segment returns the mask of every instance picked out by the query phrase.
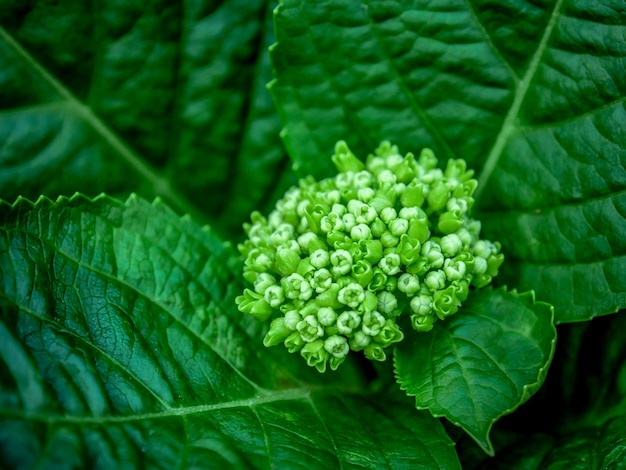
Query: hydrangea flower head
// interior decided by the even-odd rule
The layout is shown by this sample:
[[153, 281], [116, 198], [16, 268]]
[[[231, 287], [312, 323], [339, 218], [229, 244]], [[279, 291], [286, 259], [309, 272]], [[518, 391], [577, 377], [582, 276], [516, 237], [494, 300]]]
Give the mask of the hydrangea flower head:
[[245, 226], [248, 239], [237, 247], [245, 258], [244, 277], [252, 286], [236, 299], [239, 309], [271, 324], [264, 340], [266, 347], [283, 343], [290, 352], [299, 352], [309, 365], [323, 372], [329, 366], [335, 371], [351, 351], [361, 351], [371, 360], [386, 360], [385, 348], [405, 338], [396, 321], [400, 315], [408, 315], [413, 329], [420, 332], [430, 331], [435, 323], [457, 313], [471, 290], [488, 285], [503, 261], [499, 243], [479, 239], [480, 223], [467, 216], [474, 202], [473, 195], [477, 182], [463, 160], [449, 160], [444, 170], [437, 167], [437, 160], [430, 148], [422, 150], [417, 159], [411, 152], [401, 157], [397, 147], [385, 141], [363, 162], [352, 153], [345, 142], [339, 141], [332, 159], [338, 171], [336, 177], [317, 181], [310, 177], [300, 180], [299, 185], [290, 189], [266, 218], [256, 211]]

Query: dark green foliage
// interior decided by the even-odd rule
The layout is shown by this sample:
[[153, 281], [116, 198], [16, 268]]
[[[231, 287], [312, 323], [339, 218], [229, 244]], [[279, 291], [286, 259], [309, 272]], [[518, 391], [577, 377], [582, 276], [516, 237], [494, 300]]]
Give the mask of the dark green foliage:
[[[626, 457], [626, 352], [624, 345], [626, 294], [626, 7], [623, 0], [378, 0], [280, 1], [242, 0], [130, 1], [0, 0], [0, 468], [528, 468], [623, 468]], [[473, 290], [455, 315], [436, 323], [431, 332], [417, 334], [400, 322], [405, 338], [394, 354], [394, 363], [372, 365], [351, 356], [338, 370], [321, 374], [284, 349], [263, 347], [267, 325], [238, 310], [234, 300], [247, 285], [242, 276], [242, 260], [233, 246], [244, 236], [241, 225], [255, 209], [267, 214], [297, 176], [331, 177], [333, 145], [342, 138], [357, 155], [365, 155], [385, 139], [397, 144], [402, 154], [433, 148], [443, 169], [450, 158], [465, 158], [479, 182], [471, 217], [482, 222], [481, 237], [500, 242], [505, 259], [492, 289]]]

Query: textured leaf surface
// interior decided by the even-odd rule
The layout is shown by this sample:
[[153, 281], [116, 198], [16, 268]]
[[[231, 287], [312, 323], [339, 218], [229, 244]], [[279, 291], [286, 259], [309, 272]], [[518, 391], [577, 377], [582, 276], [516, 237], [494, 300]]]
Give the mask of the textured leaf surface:
[[626, 113], [625, 109], [626, 7], [622, 0], [593, 0], [493, 1], [489, 0], [320, 2], [282, 0], [276, 18], [277, 43], [271, 52], [277, 78], [271, 88], [282, 116], [284, 140], [300, 174], [328, 175], [332, 166], [319, 163], [331, 153], [335, 140], [344, 139], [363, 157], [383, 139], [392, 140], [404, 153], [431, 146], [442, 160], [464, 157], [480, 176], [478, 210], [486, 238], [501, 239], [507, 259], [504, 272], [507, 284], [523, 290], [535, 290], [539, 299], [553, 304], [558, 322], [580, 321], [626, 307], [626, 248], [623, 235], [626, 229]]
[[556, 437], [544, 434], [531, 436], [516, 443], [509, 448], [504, 449], [493, 459], [487, 460], [478, 469], [500, 469], [521, 468], [529, 470], [551, 469], [576, 470], [607, 469], [626, 469], [626, 420], [623, 416], [609, 421], [600, 426], [585, 429]]
[[227, 232], [239, 232], [242, 223], [253, 209], [261, 209], [275, 199], [273, 191], [291, 181], [286, 156], [279, 139], [279, 122], [265, 85], [270, 79], [267, 44], [272, 41], [271, 4], [268, 0], [243, 1], [153, 2], [148, 6], [115, 2], [16, 2], [0, 0], [0, 184], [3, 198], [72, 195], [76, 190], [94, 196], [103, 191], [110, 194], [139, 193], [151, 198], [158, 194], [180, 211], [193, 214], [198, 220], [213, 219], [213, 225]]
[[354, 394], [360, 389], [360, 379], [348, 365], [341, 374], [321, 375], [284, 350], [259, 347], [263, 334], [259, 324], [238, 312], [233, 302], [240, 289], [238, 257], [211, 232], [196, 225], [187, 216], [181, 219], [159, 202], [150, 204], [134, 196], [124, 203], [102, 196], [93, 201], [77, 195], [70, 199], [41, 199], [34, 205], [22, 198], [12, 206], [0, 203], [0, 422], [0, 465], [4, 468], [37, 468], [54, 466], [92, 468], [338, 468], [459, 467], [451, 442], [436, 419], [395, 400]]
[[542, 303], [535, 303], [532, 294], [507, 293], [505, 289], [495, 290], [487, 289], [472, 294], [458, 313], [442, 322], [438, 322], [430, 334], [414, 334], [399, 345], [395, 359], [396, 376], [403, 389], [416, 398], [417, 409], [429, 409], [434, 416], [443, 416], [469, 433], [486, 452], [492, 454], [493, 450], [489, 437], [490, 428], [498, 418], [511, 412], [528, 399], [541, 386], [554, 351], [556, 332], [552, 324], [552, 307]]

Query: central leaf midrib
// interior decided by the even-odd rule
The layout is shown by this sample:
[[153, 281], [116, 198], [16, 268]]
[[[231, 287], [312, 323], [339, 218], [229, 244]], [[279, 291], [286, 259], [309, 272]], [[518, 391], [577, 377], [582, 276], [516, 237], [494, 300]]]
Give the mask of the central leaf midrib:
[[76, 424], [80, 425], [128, 423], [149, 420], [153, 420], [182, 417], [217, 411], [248, 407], [253, 408], [259, 405], [269, 404], [282, 401], [308, 401], [313, 389], [309, 388], [297, 388], [261, 394], [250, 398], [205, 405], [199, 405], [171, 408], [156, 412], [133, 415], [105, 416], [78, 416], [66, 414], [38, 413], [32, 413], [14, 409], [0, 409], [0, 415], [7, 418], [18, 419], [29, 421], [44, 422], [48, 424]]
[[[374, 38], [379, 46], [380, 52], [388, 66], [390, 71], [394, 77], [396, 82], [406, 97], [415, 114], [421, 119], [425, 126], [446, 153], [450, 159], [456, 158], [455, 153], [448, 143], [423, 107], [419, 104], [395, 65], [384, 46], [384, 43], [376, 29], [376, 25], [369, 14], [366, 15], [370, 24], [370, 29]], [[365, 0], [365, 5], [369, 10], [369, 6]]]
[[482, 169], [474, 199], [478, 201], [499, 161], [508, 142], [509, 136], [516, 128], [515, 124], [520, 110], [531, 84], [538, 69], [559, 16], [563, 0], [558, 0], [550, 17], [548, 24], [539, 44], [532, 58], [526, 73], [516, 89], [514, 100], [505, 118], [491, 150]]
[[32, 68], [41, 79], [55, 90], [59, 97], [67, 102], [74, 110], [115, 152], [119, 156], [144, 179], [150, 183], [154, 189], [155, 194], [163, 196], [180, 211], [188, 213], [200, 221], [205, 221], [205, 216], [182, 195], [175, 190], [167, 179], [158, 174], [158, 172], [135, 152], [102, 121], [92, 110], [89, 106], [84, 104], [66, 87], [46, 69], [0, 25], [0, 41], [6, 42], [27, 65]]

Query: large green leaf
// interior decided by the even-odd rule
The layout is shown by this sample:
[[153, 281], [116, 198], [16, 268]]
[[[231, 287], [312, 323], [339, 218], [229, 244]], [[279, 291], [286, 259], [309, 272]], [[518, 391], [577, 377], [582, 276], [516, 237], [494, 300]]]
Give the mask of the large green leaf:
[[52, 3], [41, 0], [22, 2], [0, 0], [0, 173], [1, 196], [8, 200], [21, 196], [36, 199], [41, 193], [53, 197], [79, 191], [94, 196], [103, 191], [114, 195], [136, 192], [152, 199], [157, 194], [180, 211], [190, 213], [200, 220], [210, 218], [215, 227], [230, 233], [241, 232], [241, 224], [252, 210], [264, 208], [275, 199], [273, 190], [291, 173], [279, 137], [280, 125], [265, 85], [271, 79], [267, 46], [273, 39], [270, 0], [189, 1], [138, 3], [61, 1]]
[[342, 374], [319, 374], [282, 348], [262, 348], [262, 324], [237, 310], [233, 299], [241, 290], [239, 258], [208, 229], [197, 226], [189, 217], [179, 218], [159, 201], [150, 204], [134, 196], [124, 203], [103, 196], [93, 200], [76, 195], [70, 199], [40, 199], [35, 205], [22, 198], [13, 205], [0, 204], [0, 464], [4, 468], [76, 467], [89, 468], [395, 468], [406, 465], [416, 468], [458, 468], [458, 461], [450, 440], [435, 419], [394, 398], [365, 395], [358, 376], [348, 363]]
[[494, 454], [489, 433], [494, 422], [502, 416], [511, 412], [527, 400], [542, 384], [555, 347], [556, 332], [552, 323], [552, 310], [549, 305], [535, 302], [532, 294], [507, 293], [505, 289], [496, 290], [486, 289], [473, 294], [456, 315], [436, 324], [432, 332], [413, 334], [398, 346], [395, 361], [397, 380], [409, 395], [415, 396], [417, 409], [429, 409], [434, 416], [443, 416], [469, 433], [488, 454]]
[[332, 170], [327, 158], [335, 141], [342, 138], [362, 157], [382, 139], [392, 140], [405, 152], [431, 147], [441, 159], [463, 158], [480, 173], [477, 205], [486, 238], [501, 239], [507, 260], [502, 271], [507, 283], [524, 291], [534, 289], [539, 299], [553, 303], [558, 322], [580, 321], [626, 307], [626, 244], [622, 235], [626, 229], [626, 113], [625, 108], [626, 6], [622, 0], [514, 0], [383, 1], [371, 0], [358, 2], [282, 0], [276, 16], [277, 43], [271, 52], [276, 78], [271, 88], [284, 124], [283, 137], [299, 173], [323, 176]]

